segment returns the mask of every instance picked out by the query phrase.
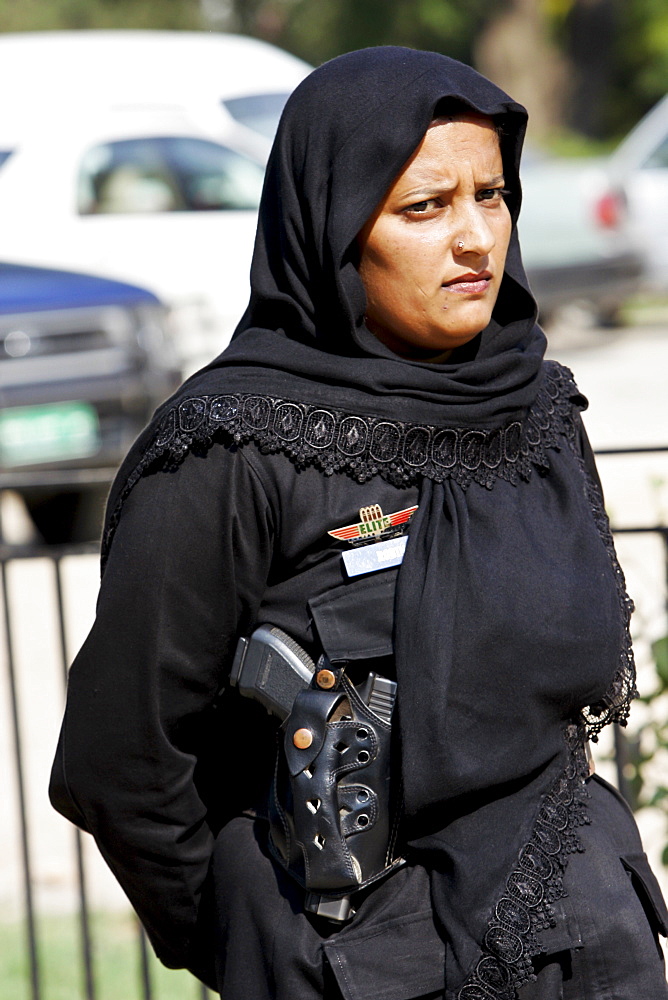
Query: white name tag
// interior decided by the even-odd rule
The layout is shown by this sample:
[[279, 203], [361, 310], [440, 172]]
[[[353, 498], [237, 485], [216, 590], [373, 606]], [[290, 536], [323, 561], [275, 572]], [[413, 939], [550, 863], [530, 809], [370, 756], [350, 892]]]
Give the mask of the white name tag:
[[352, 577], [400, 565], [404, 557], [408, 536], [404, 536], [373, 544], [362, 546], [343, 552], [342, 556], [348, 576]]

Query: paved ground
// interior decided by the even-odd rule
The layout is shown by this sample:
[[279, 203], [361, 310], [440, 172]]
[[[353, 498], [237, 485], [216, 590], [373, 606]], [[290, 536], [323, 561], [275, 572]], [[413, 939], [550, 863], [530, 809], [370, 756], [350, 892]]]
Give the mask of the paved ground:
[[[36, 898], [40, 909], [57, 912], [72, 906], [73, 864], [71, 828], [50, 810], [46, 796], [49, 767], [55, 745], [63, 698], [62, 665], [59, 659], [53, 591], [53, 568], [47, 560], [29, 564], [15, 564], [10, 567], [10, 588], [31, 830]], [[668, 408], [666, 388], [668, 369], [668, 323], [616, 331], [554, 329], [548, 354], [570, 366], [591, 404], [586, 422], [594, 447], [668, 444]], [[607, 458], [600, 461], [609, 510], [617, 524], [636, 525], [668, 520], [668, 453], [635, 459]], [[5, 664], [0, 656], [0, 917], [19, 913], [21, 906], [21, 873], [12, 742]], [[651, 539], [624, 539], [621, 555], [627, 571], [629, 587], [638, 602], [638, 649], [643, 687], [651, 684], [647, 641], [665, 632], [665, 577], [657, 544]], [[97, 562], [94, 557], [65, 561], [64, 570], [69, 656], [77, 649], [92, 619], [97, 585]], [[122, 896], [89, 843], [87, 850], [91, 880], [91, 896], [94, 907], [123, 905]], [[646, 809], [640, 820], [649, 851], [655, 861], [668, 835], [662, 815]], [[19, 511], [10, 504], [5, 511], [10, 529], [18, 536], [26, 530]], [[600, 768], [608, 776], [613, 772], [603, 759]]]

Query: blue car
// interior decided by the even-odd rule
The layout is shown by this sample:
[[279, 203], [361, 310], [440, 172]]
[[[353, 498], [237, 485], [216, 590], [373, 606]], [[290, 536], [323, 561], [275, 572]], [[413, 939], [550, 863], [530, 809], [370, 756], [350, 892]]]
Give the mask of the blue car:
[[11, 489], [21, 494], [42, 537], [48, 543], [90, 540], [98, 535], [106, 492], [115, 467], [156, 406], [178, 385], [179, 377], [164, 308], [154, 294], [139, 287], [90, 275], [0, 262], [0, 490]]

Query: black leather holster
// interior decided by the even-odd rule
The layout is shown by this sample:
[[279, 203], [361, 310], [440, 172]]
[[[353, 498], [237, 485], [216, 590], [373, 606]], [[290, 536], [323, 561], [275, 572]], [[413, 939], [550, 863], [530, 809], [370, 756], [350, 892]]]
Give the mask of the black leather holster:
[[320, 690], [314, 686], [297, 694], [293, 708], [281, 729], [282, 743], [278, 753], [269, 809], [271, 847], [276, 858], [306, 890], [335, 898], [367, 886], [395, 870], [403, 861], [394, 857], [396, 826], [396, 804], [390, 779], [391, 725], [369, 707], [343, 672], [334, 690]]

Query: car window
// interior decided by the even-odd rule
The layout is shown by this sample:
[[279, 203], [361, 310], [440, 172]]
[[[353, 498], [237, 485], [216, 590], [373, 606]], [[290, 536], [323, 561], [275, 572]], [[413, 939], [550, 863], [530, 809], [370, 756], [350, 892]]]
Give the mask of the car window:
[[263, 182], [263, 168], [253, 160], [215, 142], [191, 137], [170, 136], [133, 139], [101, 144], [88, 150], [81, 161], [78, 184], [78, 210], [80, 214], [110, 214], [184, 212], [257, 209]]
[[269, 139], [273, 139], [276, 132], [281, 114], [289, 95], [288, 93], [273, 93], [269, 94], [252, 95], [224, 100], [223, 105], [237, 121]]
[[6, 150], [0, 149], [0, 168], [4, 163], [12, 154], [12, 150]]
[[666, 136], [663, 141], [652, 153], [645, 162], [643, 166], [646, 168], [668, 168], [668, 136]]

